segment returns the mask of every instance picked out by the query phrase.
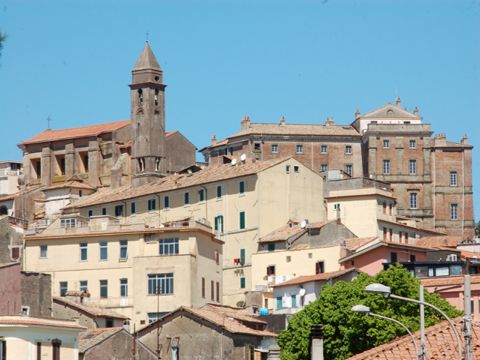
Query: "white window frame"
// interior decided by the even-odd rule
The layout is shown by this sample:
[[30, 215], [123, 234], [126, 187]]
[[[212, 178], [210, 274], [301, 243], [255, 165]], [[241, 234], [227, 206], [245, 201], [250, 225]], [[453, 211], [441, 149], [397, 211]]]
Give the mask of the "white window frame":
[[346, 145], [345, 148], [345, 154], [351, 154], [353, 153], [353, 149], [351, 145]]
[[324, 154], [327, 153], [328, 153], [328, 146], [324, 144], [320, 146], [320, 153]]
[[390, 175], [391, 171], [391, 164], [389, 159], [384, 159], [383, 162], [383, 175]]
[[278, 144], [271, 144], [271, 153], [273, 153], [277, 154], [279, 151], [278, 152], [279, 148]]
[[384, 139], [383, 142], [383, 148], [390, 148], [390, 140], [388, 139]]
[[416, 141], [415, 139], [410, 139], [409, 142], [409, 148], [412, 149], [416, 149], [417, 146]]
[[411, 159], [410, 161], [409, 159], [409, 175], [416, 175], [417, 173], [417, 161], [415, 159]]
[[411, 209], [418, 209], [418, 192], [410, 192], [409, 196], [410, 208]]
[[302, 154], [304, 153], [304, 149], [303, 144], [296, 144], [296, 154]]
[[449, 182], [450, 182], [450, 186], [454, 187], [458, 186], [458, 175], [457, 171], [450, 171]]
[[451, 203], [450, 206], [450, 220], [458, 220], [458, 204], [456, 203]]

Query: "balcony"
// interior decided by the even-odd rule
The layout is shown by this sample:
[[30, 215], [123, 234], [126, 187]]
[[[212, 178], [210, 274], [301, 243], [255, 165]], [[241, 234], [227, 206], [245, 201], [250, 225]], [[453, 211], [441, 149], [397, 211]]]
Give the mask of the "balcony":
[[162, 223], [157, 216], [145, 219], [143, 222], [133, 222], [138, 221], [134, 218], [115, 217], [106, 215], [94, 216], [89, 218], [76, 215], [63, 215], [62, 217], [53, 222], [50, 226], [46, 226], [46, 224], [40, 223], [33, 224], [30, 228], [29, 235], [41, 234], [42, 236], [49, 235], [53, 236], [81, 234], [104, 233], [141, 232], [149, 231], [147, 229], [166, 229], [201, 228], [207, 231], [211, 232], [211, 228], [208, 221], [186, 219], [182, 220]]

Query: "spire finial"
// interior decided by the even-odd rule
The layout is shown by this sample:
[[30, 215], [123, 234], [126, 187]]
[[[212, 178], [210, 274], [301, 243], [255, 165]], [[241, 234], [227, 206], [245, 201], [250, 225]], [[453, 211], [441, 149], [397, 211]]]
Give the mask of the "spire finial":
[[51, 119], [49, 115], [46, 120], [47, 120], [47, 130], [49, 130], [52, 128], [50, 127]]
[[147, 30], [146, 35], [146, 43], [149, 43], [149, 33]]

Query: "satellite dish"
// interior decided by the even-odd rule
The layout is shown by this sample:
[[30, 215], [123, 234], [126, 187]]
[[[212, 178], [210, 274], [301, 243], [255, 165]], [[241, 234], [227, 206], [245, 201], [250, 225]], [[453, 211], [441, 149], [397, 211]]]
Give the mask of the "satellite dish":
[[237, 160], [234, 158], [233, 160], [232, 158], [231, 165], [234, 166], [237, 164]]
[[243, 163], [246, 159], [246, 154], [242, 154], [240, 157], [240, 159]]
[[307, 291], [303, 288], [302, 287], [299, 291], [299, 295], [302, 296], [304, 296], [306, 292]]
[[305, 228], [307, 224], [307, 221], [305, 220], [303, 220], [300, 225], [302, 227], [300, 228]]

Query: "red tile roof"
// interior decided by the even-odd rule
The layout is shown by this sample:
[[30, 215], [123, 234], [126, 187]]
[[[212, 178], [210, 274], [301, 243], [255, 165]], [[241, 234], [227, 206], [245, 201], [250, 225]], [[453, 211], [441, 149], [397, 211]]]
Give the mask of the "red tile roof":
[[[137, 336], [142, 336], [156, 328], [158, 325], [162, 325], [174, 319], [175, 317], [184, 315], [191, 316], [201, 319], [223, 329], [232, 334], [243, 334], [264, 337], [277, 337], [275, 333], [261, 329], [267, 324], [265, 322], [245, 313], [243, 309], [220, 305], [212, 304], [208, 304], [200, 308], [181, 307], [158, 320], [148, 325], [137, 332]], [[252, 327], [246, 325], [252, 323]]]
[[[425, 329], [427, 359], [434, 360], [457, 359], [458, 357], [456, 338], [452, 329], [446, 321], [440, 323]], [[415, 359], [415, 351], [410, 336], [403, 336], [391, 342], [366, 351], [349, 358], [348, 360], [392, 360]], [[479, 323], [474, 323], [472, 327], [472, 339], [473, 359], [480, 359], [480, 328]], [[456, 327], [460, 334], [462, 333], [463, 321], [460, 317], [454, 320]], [[418, 330], [414, 335], [419, 345], [420, 343], [420, 333]], [[461, 336], [462, 348], [465, 339]]]
[[132, 122], [128, 120], [111, 122], [88, 126], [55, 130], [48, 129], [33, 137], [22, 142], [20, 145], [26, 145], [47, 142], [79, 138], [97, 136], [104, 133], [112, 132], [128, 125]]
[[84, 332], [80, 333], [79, 338], [79, 352], [82, 354], [91, 348], [97, 345], [107, 339], [111, 336], [121, 331], [126, 331], [119, 327], [113, 327], [111, 328], [104, 328], [90, 329]]
[[347, 270], [342, 270], [331, 272], [317, 274], [311, 275], [300, 276], [284, 282], [271, 286], [275, 288], [287, 286], [303, 284], [308, 282], [323, 281], [327, 281], [338, 277], [356, 270], [354, 269], [349, 269]]
[[290, 159], [291, 158], [278, 158], [271, 160], [254, 162], [248, 159], [246, 163], [235, 166], [227, 164], [206, 168], [191, 174], [174, 174], [161, 179], [155, 182], [149, 183], [137, 188], [130, 185], [124, 186], [115, 190], [109, 189], [95, 193], [64, 208], [80, 208], [94, 205], [114, 202], [143, 196], [158, 193], [204, 184], [215, 182], [238, 177], [256, 174]]
[[83, 330], [86, 328], [79, 325], [74, 322], [54, 319], [49, 319], [39, 318], [24, 316], [0, 316], [0, 327], [3, 325], [21, 325], [40, 326], [62, 328], [69, 328], [74, 329]]
[[[433, 287], [436, 286], [442, 286], [463, 285], [464, 283], [464, 277], [465, 276], [462, 275], [458, 276], [438, 277], [432, 278], [428, 278], [420, 279], [421, 283], [425, 286]], [[480, 275], [471, 275], [471, 282], [472, 284], [476, 284], [480, 283]]]
[[65, 297], [61, 297], [55, 296], [53, 298], [53, 302], [65, 307], [69, 307], [93, 317], [106, 317], [120, 319], [128, 319], [128, 317], [109, 309], [104, 308], [99, 306], [96, 306], [92, 304], [78, 303]]

